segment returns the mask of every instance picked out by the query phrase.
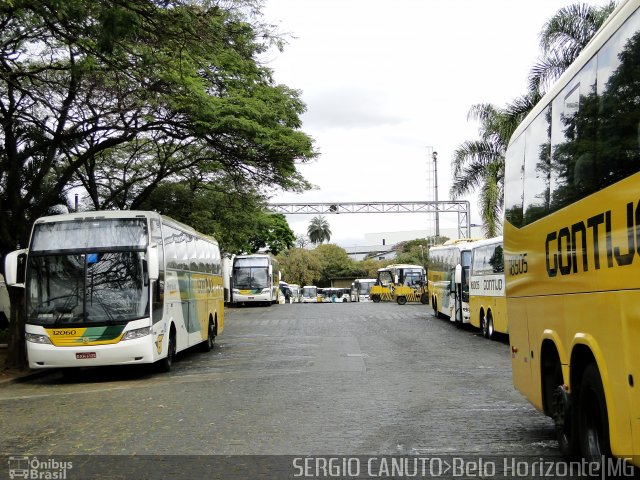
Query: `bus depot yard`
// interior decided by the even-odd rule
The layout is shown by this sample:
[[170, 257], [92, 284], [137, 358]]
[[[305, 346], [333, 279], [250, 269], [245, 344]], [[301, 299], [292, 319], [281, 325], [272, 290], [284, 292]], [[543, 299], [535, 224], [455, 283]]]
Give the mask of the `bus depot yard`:
[[161, 375], [147, 366], [87, 368], [70, 380], [57, 369], [37, 378], [0, 385], [0, 451], [11, 454], [46, 456], [71, 455], [414, 455], [428, 456], [465, 454], [493, 456], [526, 455], [556, 458], [558, 451], [552, 422], [533, 408], [512, 386], [509, 347], [504, 337], [490, 343], [474, 328], [457, 329], [449, 320], [436, 319], [429, 307], [421, 304], [371, 303], [339, 303], [328, 307], [294, 304], [227, 309], [225, 329], [210, 353], [188, 350], [178, 354], [170, 373]]

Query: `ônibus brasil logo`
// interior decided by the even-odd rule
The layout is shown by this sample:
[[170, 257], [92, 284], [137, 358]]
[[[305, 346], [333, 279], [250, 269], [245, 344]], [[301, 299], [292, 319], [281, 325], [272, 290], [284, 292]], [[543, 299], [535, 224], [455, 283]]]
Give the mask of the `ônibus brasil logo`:
[[51, 458], [43, 459], [38, 459], [37, 457], [21, 456], [11, 456], [8, 458], [9, 478], [13, 479], [17, 478], [39, 480], [64, 480], [68, 478], [67, 474], [68, 470], [72, 469], [72, 462], [66, 461], [59, 461]]

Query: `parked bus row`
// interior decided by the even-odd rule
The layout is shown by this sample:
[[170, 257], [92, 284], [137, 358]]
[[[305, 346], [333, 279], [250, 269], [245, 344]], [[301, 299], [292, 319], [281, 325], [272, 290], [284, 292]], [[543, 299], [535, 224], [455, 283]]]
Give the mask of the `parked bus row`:
[[431, 305], [435, 316], [448, 318], [459, 327], [465, 324], [470, 324], [480, 330], [485, 337], [490, 339], [494, 337], [495, 333], [508, 334], [503, 253], [503, 237], [497, 237], [485, 240], [464, 239], [447, 241], [444, 245], [430, 247], [429, 252], [429, 261], [428, 280]]

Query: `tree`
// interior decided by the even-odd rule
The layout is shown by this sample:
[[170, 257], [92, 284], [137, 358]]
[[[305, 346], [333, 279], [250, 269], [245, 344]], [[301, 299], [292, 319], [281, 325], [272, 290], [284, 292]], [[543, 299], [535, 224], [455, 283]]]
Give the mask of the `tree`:
[[[140, 208], [162, 182], [182, 182], [185, 174], [205, 185], [223, 177], [239, 191], [263, 191], [276, 188], [301, 191], [309, 186], [296, 169], [296, 164], [315, 157], [311, 139], [301, 131], [300, 115], [306, 110], [299, 92], [274, 82], [271, 71], [259, 63], [260, 54], [282, 43], [261, 22], [254, 2], [230, 2], [202, 0], [155, 1], [151, 0], [71, 0], [63, 2], [44, 0], [14, 0], [0, 5], [0, 255], [26, 243], [33, 221], [65, 201], [70, 189], [83, 189], [83, 201], [95, 209]], [[23, 318], [13, 321], [8, 364], [24, 365], [21, 341]], [[22, 291], [10, 288], [12, 311], [21, 312]]]
[[593, 6], [583, 3], [576, 3], [559, 9], [554, 16], [545, 23], [540, 34], [540, 47], [544, 56], [532, 68], [529, 78], [529, 87], [531, 91], [536, 91], [543, 94], [548, 88], [571, 64], [577, 57], [611, 13], [615, 7], [615, 2], [611, 0], [608, 4], [601, 6]]
[[296, 238], [296, 247], [301, 248], [306, 248], [311, 242], [308, 236], [306, 235], [297, 235]]
[[506, 148], [509, 140], [516, 127], [528, 111], [522, 110], [520, 106], [534, 101], [528, 101], [523, 97], [505, 109], [501, 109], [489, 104], [480, 104], [472, 106], [468, 117], [479, 121], [479, 129], [480, 139], [463, 142], [454, 152], [453, 167], [454, 179], [450, 192], [453, 198], [469, 193], [480, 187], [480, 213], [483, 223], [484, 234], [488, 237], [496, 236], [500, 232], [502, 212], [504, 197], [504, 167]]
[[321, 243], [325, 241], [329, 242], [332, 233], [328, 222], [323, 216], [317, 216], [312, 219], [308, 228], [307, 233], [311, 242], [315, 244]]
[[334, 244], [323, 244], [317, 246], [315, 250], [321, 260], [322, 266], [322, 272], [319, 281], [319, 286], [330, 286], [332, 278], [353, 276], [356, 271], [356, 267], [355, 263], [348, 255], [346, 250]]
[[297, 284], [301, 286], [317, 284], [322, 274], [322, 263], [317, 252], [299, 248], [292, 248], [279, 254], [278, 258], [283, 276], [283, 279], [289, 283]]
[[276, 255], [281, 251], [294, 245], [295, 236], [283, 215], [270, 213], [267, 209], [267, 199], [258, 192], [253, 190], [242, 192], [232, 191], [229, 186], [219, 182], [213, 182], [203, 185], [198, 182], [191, 183], [166, 183], [158, 186], [150, 196], [140, 207], [146, 210], [155, 210], [162, 214], [181, 220], [201, 232], [214, 236], [218, 241], [223, 252], [236, 254], [245, 253], [254, 253], [262, 249]]

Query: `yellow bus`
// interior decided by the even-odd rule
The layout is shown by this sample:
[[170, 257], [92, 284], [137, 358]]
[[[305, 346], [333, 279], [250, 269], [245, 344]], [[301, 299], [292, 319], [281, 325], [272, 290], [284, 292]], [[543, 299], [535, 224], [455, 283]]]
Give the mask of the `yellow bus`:
[[495, 333], [508, 334], [508, 328], [506, 306], [504, 268], [503, 249], [503, 237], [499, 237], [478, 241], [473, 244], [471, 251], [471, 259], [469, 289], [469, 306], [470, 324], [481, 330], [484, 338], [493, 339]]
[[[429, 252], [428, 275], [428, 287], [431, 297], [431, 304], [436, 318], [446, 317], [455, 322], [458, 327], [465, 323], [469, 323], [469, 272], [473, 239], [460, 239], [458, 240], [450, 240], [441, 245], [430, 247]], [[456, 280], [455, 275], [457, 267], [460, 271], [460, 278]]]
[[[26, 343], [29, 365], [33, 369], [152, 363], [157, 362], [161, 370], [168, 371], [177, 352], [198, 344], [207, 352], [213, 348], [215, 336], [222, 332], [224, 325], [224, 306], [221, 255], [216, 240], [178, 222], [153, 212], [131, 211], [98, 211], [45, 217], [35, 220], [28, 249], [16, 251], [6, 255], [5, 266], [7, 285], [25, 287], [26, 303]], [[18, 283], [17, 275], [19, 257], [26, 255], [26, 283]]]
[[567, 454], [580, 454], [585, 460], [599, 460], [602, 456], [633, 457], [636, 465], [640, 463], [640, 279], [640, 103], [640, 0], [623, 0], [581, 54], [514, 132], [506, 152], [504, 248], [507, 304], [514, 385], [536, 408], [553, 418], [561, 450]]

